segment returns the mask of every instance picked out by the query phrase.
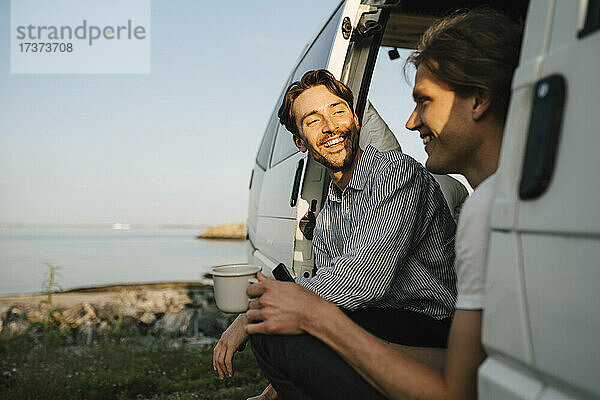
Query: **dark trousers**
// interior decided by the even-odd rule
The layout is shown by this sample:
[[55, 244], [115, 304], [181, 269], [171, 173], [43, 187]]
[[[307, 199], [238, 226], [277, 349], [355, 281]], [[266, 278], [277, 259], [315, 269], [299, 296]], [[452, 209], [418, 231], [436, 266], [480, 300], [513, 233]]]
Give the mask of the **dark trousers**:
[[446, 348], [449, 331], [451, 323], [451, 318], [447, 318], [440, 320], [434, 319], [424, 314], [407, 310], [371, 309], [366, 309], [355, 311], [344, 311], [348, 317], [373, 335], [389, 342], [410, 346]]
[[[331, 349], [316, 338], [306, 335], [250, 335], [252, 347], [257, 360], [263, 371], [282, 399], [380, 399], [384, 398], [351, 367]], [[368, 331], [381, 338], [392, 342], [411, 346], [428, 347], [446, 347], [450, 319], [438, 321], [418, 313], [401, 310], [362, 310], [354, 312], [345, 312], [349, 317]]]

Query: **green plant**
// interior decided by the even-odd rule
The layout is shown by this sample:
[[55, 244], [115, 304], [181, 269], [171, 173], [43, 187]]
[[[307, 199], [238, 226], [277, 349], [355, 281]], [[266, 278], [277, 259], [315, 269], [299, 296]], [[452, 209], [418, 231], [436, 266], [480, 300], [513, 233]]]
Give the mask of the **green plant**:
[[62, 267], [55, 266], [48, 262], [44, 264], [49, 268], [42, 283], [42, 289], [47, 293], [47, 299], [41, 300], [37, 307], [41, 314], [43, 304], [47, 304], [48, 306], [46, 310], [46, 316], [43, 320], [44, 331], [47, 331], [51, 318], [52, 293], [56, 290], [63, 290], [61, 286], [56, 283], [56, 277], [61, 274], [57, 271]]
[[55, 266], [48, 262], [45, 262], [45, 265], [49, 268], [45, 275], [45, 279], [43, 281], [42, 285], [42, 289], [46, 291], [47, 296], [47, 300], [43, 300], [39, 303], [45, 303], [51, 306], [52, 302], [52, 294], [56, 289], [61, 291], [64, 289], [56, 283], [56, 277], [60, 275], [58, 271], [62, 267]]
[[117, 315], [115, 315], [110, 326], [110, 331], [108, 332], [114, 336], [119, 336], [121, 333], [121, 329], [123, 321], [123, 317], [122, 310], [123, 306], [120, 303]]

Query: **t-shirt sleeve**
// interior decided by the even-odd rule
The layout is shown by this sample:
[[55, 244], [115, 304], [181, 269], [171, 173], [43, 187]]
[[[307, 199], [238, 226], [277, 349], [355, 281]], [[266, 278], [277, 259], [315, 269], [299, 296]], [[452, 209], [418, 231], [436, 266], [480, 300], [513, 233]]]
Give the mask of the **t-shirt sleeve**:
[[463, 207], [457, 229], [456, 238], [456, 252], [455, 267], [457, 274], [457, 288], [458, 294], [456, 304], [456, 309], [474, 310], [483, 309], [485, 293], [485, 284], [487, 268], [487, 252], [490, 229], [490, 215], [495, 185], [494, 179], [486, 181], [468, 198]]

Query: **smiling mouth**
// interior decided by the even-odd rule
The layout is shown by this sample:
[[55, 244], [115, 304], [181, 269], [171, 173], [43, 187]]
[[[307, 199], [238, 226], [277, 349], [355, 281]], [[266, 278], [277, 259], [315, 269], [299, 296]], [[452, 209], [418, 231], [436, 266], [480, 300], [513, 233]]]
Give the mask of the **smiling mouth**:
[[330, 139], [323, 144], [324, 147], [327, 148], [331, 147], [340, 143], [342, 143], [345, 141], [345, 137], [343, 136], [339, 136]]

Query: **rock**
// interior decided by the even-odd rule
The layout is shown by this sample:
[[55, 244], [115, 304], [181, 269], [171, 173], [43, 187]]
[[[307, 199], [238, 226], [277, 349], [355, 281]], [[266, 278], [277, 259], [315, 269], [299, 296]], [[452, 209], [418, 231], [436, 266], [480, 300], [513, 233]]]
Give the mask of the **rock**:
[[52, 320], [59, 324], [65, 323], [63, 313], [61, 310], [54, 310], [53, 312], [52, 310], [51, 316]]
[[[10, 317], [11, 320], [15, 318], [19, 319], [24, 318], [31, 323], [41, 323], [50, 319], [51, 319], [51, 306], [45, 303], [40, 303], [39, 305], [35, 306], [31, 304], [23, 305], [18, 305], [13, 307], [7, 311], [7, 314], [4, 319], [8, 322], [9, 319], [8, 314], [12, 314]], [[18, 313], [19, 317], [16, 316]]]
[[215, 309], [213, 310], [200, 310], [198, 318], [198, 329], [204, 336], [215, 337], [219, 337], [224, 330], [230, 325], [237, 316], [238, 315], [225, 314]]
[[110, 328], [110, 326], [106, 320], [103, 320], [99, 325], [97, 329], [97, 331], [99, 334], [107, 332]]
[[26, 315], [28, 321], [32, 323], [41, 323], [48, 320], [48, 314], [38, 311], [39, 310], [29, 309], [31, 310], [27, 310]]
[[27, 319], [26, 310], [24, 306], [17, 305], [12, 307], [7, 310], [6, 316], [4, 320], [3, 326], [4, 326], [3, 330], [10, 336], [15, 335], [19, 335], [23, 333], [28, 329], [31, 324]]
[[20, 320], [22, 321], [15, 321], [9, 322], [6, 324], [6, 328], [5, 330], [9, 336], [15, 335], [20, 335], [24, 333], [29, 328], [31, 324], [29, 321], [25, 320]]
[[156, 317], [154, 313], [148, 312], [146, 312], [139, 318], [140, 322], [141, 322], [147, 325], [149, 325], [153, 323], [156, 319]]
[[132, 330], [137, 330], [139, 327], [139, 321], [137, 318], [130, 316], [122, 316], [120, 320], [120, 329], [125, 331]]
[[98, 318], [102, 321], [111, 321], [121, 313], [122, 313], [123, 306], [118, 304], [112, 303], [104, 303], [102, 304], [96, 305], [96, 310]]
[[9, 308], [4, 319], [7, 323], [19, 321], [24, 320], [26, 320], [26, 309], [24, 306], [20, 305], [16, 305]]
[[83, 344], [87, 345], [91, 345], [94, 339], [97, 335], [97, 324], [89, 320], [85, 320], [79, 327], [77, 334], [77, 342]]
[[120, 313], [115, 316], [121, 315], [123, 317], [127, 317], [136, 318], [136, 316], [140, 315], [144, 312], [139, 310], [134, 306], [125, 306], [120, 309]]
[[64, 324], [68, 324], [72, 328], [77, 328], [85, 322], [99, 323], [100, 321], [97, 315], [95, 308], [91, 304], [87, 303], [83, 303], [67, 309], [63, 312]]
[[194, 319], [197, 312], [192, 309], [185, 309], [185, 310], [172, 314], [168, 314], [159, 320], [154, 325], [154, 331], [170, 337], [187, 336], [192, 336], [196, 333], [192, 331], [197, 330], [197, 324]]
[[95, 297], [100, 300], [86, 302], [85, 294], [79, 294], [76, 301], [64, 302], [57, 301], [53, 304], [40, 303], [40, 296], [26, 303], [7, 304], [0, 318], [0, 332], [12, 335], [24, 334], [33, 323], [44, 323], [49, 322], [64, 331], [72, 331], [69, 337], [81, 344], [94, 342], [99, 335], [112, 333], [130, 335], [149, 331], [170, 339], [197, 337], [199, 333], [213, 337], [219, 337], [222, 331], [227, 328], [236, 316], [222, 313], [216, 309], [212, 287], [192, 283], [187, 285], [178, 284], [171, 286], [147, 286], [139, 285], [116, 289], [111, 296]]
[[137, 291], [133, 290], [129, 290], [123, 289], [120, 294], [121, 300], [124, 306], [127, 307], [127, 306], [131, 307], [135, 305], [138, 301], [138, 296]]
[[156, 314], [163, 313], [176, 313], [183, 310], [187, 304], [191, 304], [190, 298], [182, 290], [168, 289], [163, 289], [159, 291], [155, 290], [145, 290], [140, 296], [143, 301], [142, 303], [138, 303], [138, 307]]
[[212, 287], [202, 286], [188, 288], [188, 294], [187, 294], [191, 301], [191, 303], [194, 307], [207, 309], [214, 306], [214, 293]]
[[246, 222], [237, 222], [235, 223], [229, 223], [216, 226], [209, 228], [204, 232], [196, 238], [203, 239], [223, 239], [242, 240], [246, 239]]
[[164, 292], [165, 293], [166, 303], [168, 307], [168, 312], [173, 313], [179, 312], [185, 309], [189, 305], [193, 304], [192, 299], [187, 295], [187, 290], [179, 291], [171, 289]]

